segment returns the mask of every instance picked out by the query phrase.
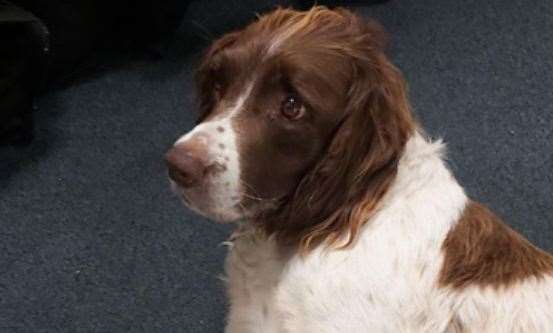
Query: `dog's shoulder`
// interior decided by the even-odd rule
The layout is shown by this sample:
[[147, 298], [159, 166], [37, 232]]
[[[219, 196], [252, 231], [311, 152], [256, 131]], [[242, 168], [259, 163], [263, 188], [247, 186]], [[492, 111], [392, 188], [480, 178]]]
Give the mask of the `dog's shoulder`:
[[505, 224], [502, 219], [485, 206], [475, 201], [469, 201], [466, 206], [462, 215], [457, 223], [449, 232], [442, 246], [444, 253], [444, 263], [440, 278], [441, 284], [459, 289], [470, 285], [489, 286], [495, 288], [508, 287], [531, 278], [541, 279], [553, 276], [553, 256], [531, 244], [528, 240]]
[[439, 278], [439, 287], [453, 295], [457, 310], [451, 325], [458, 327], [469, 327], [473, 330], [485, 332], [553, 332], [553, 256], [531, 244], [528, 240], [505, 224], [497, 215], [480, 203], [469, 201], [457, 223], [449, 232], [442, 246], [443, 262]]

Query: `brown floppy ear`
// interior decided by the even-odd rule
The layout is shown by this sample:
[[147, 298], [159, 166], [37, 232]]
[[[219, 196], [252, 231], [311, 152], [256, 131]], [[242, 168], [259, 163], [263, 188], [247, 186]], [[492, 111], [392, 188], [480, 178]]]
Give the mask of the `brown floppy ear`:
[[384, 42], [379, 37], [382, 33], [381, 27], [373, 22], [362, 26], [362, 34], [355, 44], [347, 46], [347, 56], [351, 57], [353, 74], [348, 97], [348, 104], [345, 117], [335, 132], [326, 152], [319, 161], [302, 179], [294, 192], [272, 216], [265, 217], [264, 225], [269, 234], [275, 234], [280, 241], [299, 243], [300, 249], [305, 251], [322, 242], [333, 245], [339, 242], [340, 247], [350, 245], [355, 239], [361, 227], [376, 211], [379, 203], [396, 175], [398, 161], [408, 138], [415, 130], [415, 124], [407, 100], [405, 83], [401, 74], [388, 60], [382, 50]]
[[197, 121], [199, 123], [204, 120], [210, 112], [215, 102], [214, 88], [217, 76], [217, 66], [219, 65], [216, 60], [216, 57], [221, 51], [235, 43], [239, 32], [232, 32], [223, 36], [211, 44], [204, 53], [203, 57], [195, 76], [199, 99], [199, 115]]

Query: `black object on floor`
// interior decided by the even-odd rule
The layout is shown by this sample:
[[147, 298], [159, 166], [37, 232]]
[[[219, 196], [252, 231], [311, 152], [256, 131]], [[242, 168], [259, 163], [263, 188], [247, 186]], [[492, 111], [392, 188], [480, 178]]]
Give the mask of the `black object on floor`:
[[84, 0], [72, 2], [54, 0], [46, 1], [18, 0], [0, 1], [0, 144], [29, 144], [32, 138], [32, 104], [40, 87], [47, 89], [54, 87], [53, 82], [66, 84], [87, 72], [98, 71], [95, 55], [103, 50], [116, 49], [136, 52], [144, 48], [168, 40], [177, 27], [188, 4], [187, 0], [154, 1], [106, 0]]
[[[226, 305], [221, 276], [226, 249], [219, 245], [227, 236], [231, 227], [208, 222], [187, 211], [169, 191], [162, 156], [167, 147], [193, 124], [195, 108], [192, 74], [198, 59], [184, 38], [194, 26], [213, 31], [210, 24], [223, 19], [225, 10], [249, 10], [251, 2], [243, 1], [229, 9], [215, 1], [191, 2], [178, 36], [161, 61], [137, 61], [43, 96], [38, 102], [36, 139], [29, 147], [0, 149], [0, 332], [222, 332]], [[355, 8], [362, 16], [378, 18], [392, 34], [391, 58], [406, 74], [415, 111], [432, 137], [442, 136], [448, 144], [448, 158], [455, 174], [471, 196], [489, 205], [511, 225], [544, 249], [553, 250], [553, 193], [553, 57], [553, 2], [548, 0], [526, 1], [475, 1], [431, 0], [423, 2], [394, 0], [381, 5]]]
[[32, 119], [32, 107], [35, 93], [39, 87], [45, 72], [49, 47], [49, 37], [48, 30], [38, 18], [24, 9], [4, 0], [0, 0], [0, 141], [0, 145], [8, 144], [23, 145], [31, 143], [33, 126]]

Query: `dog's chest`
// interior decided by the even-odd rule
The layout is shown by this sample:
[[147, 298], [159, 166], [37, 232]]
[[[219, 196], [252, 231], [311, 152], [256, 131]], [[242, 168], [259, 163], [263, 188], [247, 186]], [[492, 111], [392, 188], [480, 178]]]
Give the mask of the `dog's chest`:
[[369, 329], [382, 332], [437, 327], [445, 324], [429, 320], [435, 313], [442, 311], [437, 303], [431, 301], [435, 295], [431, 295], [436, 268], [430, 266], [433, 259], [431, 253], [411, 253], [389, 240], [384, 229], [379, 239], [372, 239], [370, 249], [360, 246], [348, 251], [315, 252], [304, 258], [297, 255], [289, 256], [278, 251], [273, 242], [257, 237], [252, 233], [245, 233], [235, 239], [227, 258], [228, 289], [231, 307], [227, 332], [363, 332]]
[[258, 238], [252, 230], [242, 230], [234, 234], [226, 260], [227, 288], [228, 295], [231, 305], [226, 332], [280, 332], [278, 321], [278, 307], [276, 299], [276, 292], [281, 284], [280, 278], [286, 263], [284, 259], [276, 250], [273, 244]]

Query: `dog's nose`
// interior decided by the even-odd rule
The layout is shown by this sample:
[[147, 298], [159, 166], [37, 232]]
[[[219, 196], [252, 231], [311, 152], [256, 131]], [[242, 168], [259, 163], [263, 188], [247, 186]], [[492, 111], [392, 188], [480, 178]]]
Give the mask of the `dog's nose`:
[[165, 156], [165, 161], [168, 168], [169, 177], [183, 187], [192, 187], [200, 184], [204, 177], [207, 167], [203, 160], [197, 157], [196, 157], [183, 145], [176, 145], [167, 152]]

